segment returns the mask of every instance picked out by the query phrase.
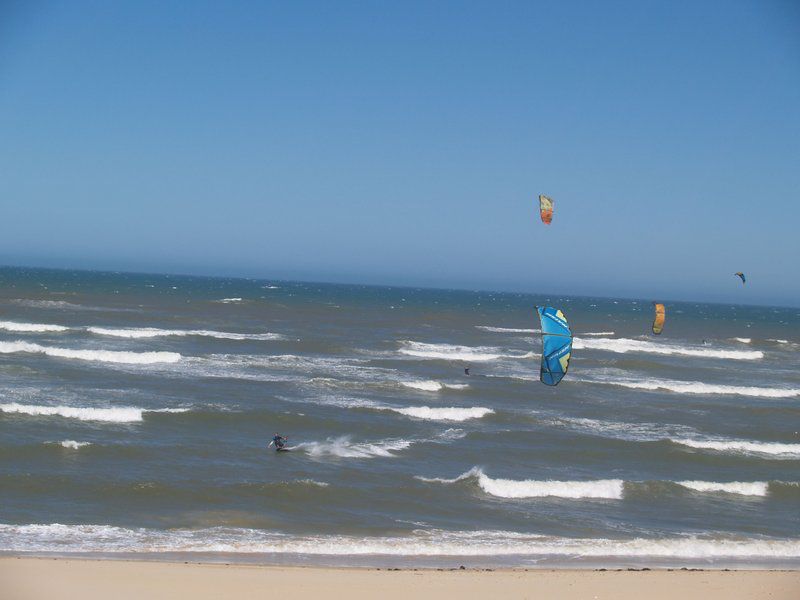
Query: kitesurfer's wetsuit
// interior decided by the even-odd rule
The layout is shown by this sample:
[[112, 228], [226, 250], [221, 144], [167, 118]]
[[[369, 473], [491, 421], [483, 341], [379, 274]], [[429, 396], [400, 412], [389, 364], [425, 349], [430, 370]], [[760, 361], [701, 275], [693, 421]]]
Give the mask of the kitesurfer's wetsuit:
[[272, 440], [271, 444], [270, 445], [274, 444], [276, 448], [276, 451], [281, 449], [284, 447], [287, 440], [285, 437], [279, 435], [275, 435]]

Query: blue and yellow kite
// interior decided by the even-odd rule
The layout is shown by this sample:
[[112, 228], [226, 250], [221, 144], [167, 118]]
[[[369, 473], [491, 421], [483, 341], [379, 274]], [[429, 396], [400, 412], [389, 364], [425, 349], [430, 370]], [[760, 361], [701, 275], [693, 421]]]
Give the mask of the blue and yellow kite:
[[562, 311], [551, 307], [537, 307], [541, 323], [543, 347], [540, 372], [540, 379], [542, 383], [551, 386], [556, 386], [563, 378], [567, 372], [571, 355], [572, 345], [572, 334], [567, 321]]

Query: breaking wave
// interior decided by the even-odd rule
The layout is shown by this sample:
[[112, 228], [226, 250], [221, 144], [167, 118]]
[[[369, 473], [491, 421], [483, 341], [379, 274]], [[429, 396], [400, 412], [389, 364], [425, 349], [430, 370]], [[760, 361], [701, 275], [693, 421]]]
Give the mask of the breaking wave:
[[[626, 481], [615, 479], [583, 481], [525, 480], [496, 479], [487, 476], [480, 467], [475, 467], [455, 478], [450, 479], [415, 476], [418, 480], [430, 483], [452, 484], [464, 481], [474, 481], [486, 493], [497, 497], [513, 499], [525, 498], [556, 497], [571, 499], [592, 498], [620, 500], [624, 498], [628, 489], [646, 490], [651, 493], [659, 495], [664, 493], [663, 483], [672, 484], [701, 493], [721, 493], [748, 496], [767, 497], [771, 483], [767, 482], [716, 482], [691, 480], [670, 482], [647, 482]], [[792, 482], [772, 482], [777, 486], [797, 486]]]
[[474, 326], [478, 329], [491, 332], [506, 333], [537, 333], [541, 332], [541, 329], [511, 328], [498, 327], [488, 326]]
[[601, 332], [584, 332], [579, 335], [586, 336], [610, 336], [615, 334], [615, 332], [613, 331], [605, 331]]
[[399, 383], [403, 386], [417, 390], [434, 392], [441, 391], [445, 389], [466, 389], [469, 384], [449, 384], [443, 383], [433, 380], [425, 380], [423, 381], [400, 381]]
[[91, 407], [56, 406], [29, 405], [14, 403], [0, 404], [0, 412], [12, 414], [24, 414], [34, 416], [57, 416], [77, 419], [83, 421], [97, 421], [121, 423], [142, 421], [144, 412], [185, 412], [189, 409], [145, 409], [134, 407], [95, 408]]
[[244, 333], [226, 332], [210, 330], [172, 330], [153, 328], [125, 328], [117, 329], [97, 327], [88, 327], [87, 330], [98, 335], [136, 339], [172, 336], [180, 337], [193, 336], [235, 340], [276, 340], [283, 339], [283, 335], [272, 333]]
[[505, 355], [499, 348], [489, 347], [474, 347], [445, 344], [432, 344], [410, 341], [402, 341], [399, 352], [406, 355], [423, 358], [462, 361], [484, 362], [504, 358], [529, 358], [534, 355], [530, 353], [522, 355]]
[[627, 423], [583, 418], [557, 417], [548, 420], [551, 424], [563, 426], [590, 434], [608, 438], [639, 442], [649, 442], [668, 441], [675, 444], [702, 450], [737, 453], [784, 459], [800, 458], [800, 444], [773, 442], [765, 442], [705, 436], [689, 426], [651, 423]]
[[91, 445], [91, 442], [83, 442], [71, 440], [65, 440], [60, 442], [51, 442], [54, 443], [58, 443], [62, 448], [77, 450], [83, 447]]
[[446, 421], [454, 421], [458, 422], [473, 419], [481, 418], [489, 414], [493, 414], [494, 410], [488, 408], [480, 407], [463, 408], [455, 407], [436, 407], [420, 406], [416, 407], [397, 408], [393, 407], [381, 407], [380, 410], [389, 410], [409, 417], [427, 420]]
[[28, 332], [32, 333], [57, 332], [67, 331], [69, 328], [65, 326], [50, 324], [25, 323], [5, 321], [0, 321], [0, 329], [15, 332]]
[[113, 363], [136, 364], [172, 363], [178, 362], [181, 358], [180, 353], [170, 352], [140, 352], [76, 349], [45, 346], [19, 341], [13, 342], [0, 342], [0, 353], [6, 354], [17, 353], [37, 353], [54, 357]]
[[603, 380], [586, 380], [592, 383], [598, 383], [635, 389], [654, 390], [665, 390], [683, 394], [728, 395], [773, 398], [787, 398], [800, 396], [800, 388], [772, 388], [749, 386], [740, 386], [716, 384], [710, 384], [694, 381], [685, 381], [650, 379], [643, 380], [605, 379]]
[[329, 535], [297, 537], [278, 533], [241, 528], [173, 529], [168, 531], [152, 529], [129, 529], [107, 525], [30, 524], [26, 525], [0, 525], [0, 547], [10, 551], [135, 552], [222, 552], [282, 554], [289, 553], [316, 555], [464, 556], [507, 555], [541, 555], [607, 557], [625, 557], [712, 558], [800, 558], [800, 543], [796, 540], [764, 539], [710, 539], [693, 536], [655, 539], [641, 538], [622, 540], [586, 538], [559, 538], [503, 531], [480, 531], [450, 532], [439, 530], [416, 531], [407, 536], [375, 537]]
[[696, 439], [670, 438], [673, 443], [698, 449], [737, 453], [754, 454], [790, 458], [800, 457], [800, 444], [773, 442], [765, 442], [729, 439]]
[[217, 300], [213, 302], [222, 303], [235, 303], [242, 302], [244, 298], [238, 297], [234, 297], [230, 298], [225, 298], [218, 300]]
[[292, 447], [293, 450], [301, 450], [313, 457], [333, 456], [345, 458], [395, 457], [394, 453], [406, 449], [415, 442], [404, 440], [389, 440], [371, 443], [367, 442], [353, 443], [348, 435], [336, 438], [330, 438], [324, 442], [305, 442]]
[[752, 338], [735, 337], [731, 339], [744, 344], [749, 344], [752, 342]]
[[575, 349], [584, 349], [608, 351], [618, 353], [639, 352], [666, 355], [676, 355], [739, 360], [751, 360], [763, 358], [763, 352], [755, 350], [719, 350], [662, 344], [647, 341], [624, 338], [610, 339], [606, 338], [586, 339], [575, 337], [572, 344]]
[[743, 495], [763, 497], [767, 495], [769, 486], [768, 482], [728, 482], [724, 483], [718, 482], [696, 481], [677, 481], [676, 484], [695, 491], [704, 492], [720, 492]]
[[9, 301], [11, 302], [20, 305], [36, 308], [84, 311], [111, 312], [140, 312], [140, 309], [131, 308], [113, 307], [88, 306], [69, 302], [61, 300], [43, 300], [21, 299], [14, 299]]
[[512, 499], [554, 497], [573, 499], [593, 498], [600, 499], [622, 499], [624, 481], [618, 480], [575, 481], [527, 480], [494, 479], [485, 474], [478, 466], [453, 479], [428, 478], [416, 477], [422, 481], [448, 484], [466, 480], [474, 480], [483, 491], [493, 496]]
[[0, 524], [0, 548], [12, 552], [187, 552], [250, 553], [358, 556], [378, 555], [397, 556], [556, 556], [579, 557], [654, 557], [709, 560], [730, 558], [797, 559], [800, 555], [800, 541], [794, 539], [681, 537], [616, 539], [555, 537], [498, 530], [448, 531], [433, 529], [416, 530], [407, 535], [389, 536], [356, 536], [334, 535], [292, 536], [284, 533], [245, 528], [219, 527], [200, 529], [131, 529], [108, 525], [66, 525], [55, 524]]
[[640, 423], [620, 422], [585, 418], [563, 417], [543, 418], [543, 422], [558, 426], [563, 426], [573, 430], [597, 436], [628, 441], [647, 442], [664, 440], [676, 436], [689, 436], [698, 434], [695, 429], [687, 426], [651, 423]]

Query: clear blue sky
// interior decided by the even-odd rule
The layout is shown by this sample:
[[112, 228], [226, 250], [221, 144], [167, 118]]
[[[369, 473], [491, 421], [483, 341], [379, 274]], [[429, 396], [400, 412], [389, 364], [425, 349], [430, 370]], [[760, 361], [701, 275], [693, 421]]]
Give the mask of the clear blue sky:
[[[0, 264], [11, 264], [254, 276], [320, 280], [800, 305], [800, 3], [792, 1], [622, 2], [28, 2], [0, 1]], [[539, 223], [534, 204], [539, 192], [553, 196], [557, 212], [550, 228]], [[750, 276], [744, 290], [732, 274], [740, 269]]]

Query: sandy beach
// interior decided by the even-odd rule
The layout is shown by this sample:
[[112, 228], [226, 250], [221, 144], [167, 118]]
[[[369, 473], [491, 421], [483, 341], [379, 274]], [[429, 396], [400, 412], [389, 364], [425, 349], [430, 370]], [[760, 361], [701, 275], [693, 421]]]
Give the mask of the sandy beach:
[[655, 570], [651, 571], [523, 570], [388, 570], [348, 568], [284, 567], [132, 561], [8, 557], [0, 559], [0, 597], [4, 600], [27, 600], [45, 598], [100, 600], [191, 598], [195, 600], [223, 598], [247, 599], [280, 596], [296, 598], [346, 597], [354, 600], [380, 597], [384, 600], [415, 598], [474, 598], [491, 596], [501, 598], [626, 599], [690, 599], [719, 600], [758, 599], [788, 600], [800, 597], [800, 571]]

